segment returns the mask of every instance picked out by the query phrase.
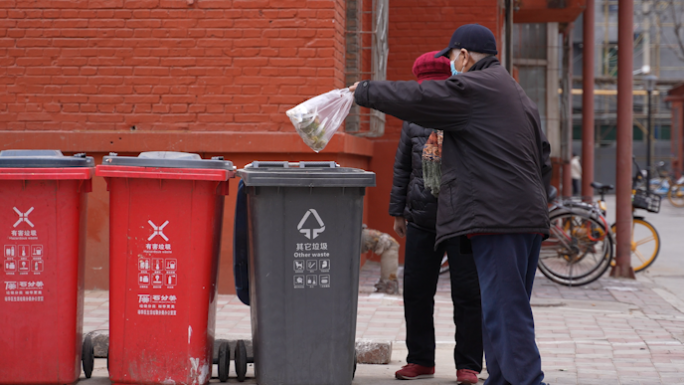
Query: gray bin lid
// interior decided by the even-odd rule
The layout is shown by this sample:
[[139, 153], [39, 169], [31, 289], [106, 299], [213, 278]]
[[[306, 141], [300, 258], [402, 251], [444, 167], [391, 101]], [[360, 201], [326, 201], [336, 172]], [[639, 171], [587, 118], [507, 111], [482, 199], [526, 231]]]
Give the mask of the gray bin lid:
[[361, 169], [341, 167], [334, 162], [274, 162], [254, 161], [243, 169], [238, 170], [238, 174], [247, 186], [301, 187], [375, 187], [375, 173], [366, 171]]
[[207, 169], [223, 169], [231, 171], [235, 169], [232, 162], [223, 160], [223, 157], [214, 157], [211, 159], [202, 159], [199, 154], [193, 153], [166, 151], [154, 151], [150, 152], [142, 152], [137, 157], [123, 156], [112, 154], [103, 158], [103, 165], [129, 166], [144, 167], [167, 168], [184, 168]]
[[0, 152], [0, 168], [55, 168], [78, 167], [94, 167], [94, 159], [85, 155], [84, 153], [75, 154], [74, 156], [64, 156], [60, 150], [4, 150]]

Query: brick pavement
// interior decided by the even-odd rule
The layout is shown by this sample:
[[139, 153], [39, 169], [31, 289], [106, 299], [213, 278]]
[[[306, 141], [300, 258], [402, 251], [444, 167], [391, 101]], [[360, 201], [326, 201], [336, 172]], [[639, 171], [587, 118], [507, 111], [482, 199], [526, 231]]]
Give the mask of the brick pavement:
[[[615, 280], [606, 277], [586, 287], [570, 288], [557, 285], [539, 275], [536, 281], [532, 301], [536, 324], [538, 342], [548, 383], [554, 384], [684, 384], [684, 315], [656, 292], [658, 288], [645, 277], [637, 281]], [[397, 348], [402, 349], [405, 331], [401, 297], [373, 293], [373, 285], [379, 275], [379, 265], [370, 261], [361, 271], [357, 329], [357, 338], [394, 341]], [[216, 336], [220, 338], [242, 338], [250, 336], [249, 308], [241, 304], [234, 295], [220, 295], [218, 304]], [[450, 301], [449, 282], [444, 275], [440, 280], [436, 297], [435, 322], [438, 345], [446, 347], [453, 345], [454, 326], [451, 320], [452, 309]], [[84, 331], [107, 328], [108, 297], [105, 291], [87, 291], [85, 301]], [[395, 353], [392, 364], [402, 364], [404, 357]], [[438, 354], [451, 354], [450, 349], [438, 349]]]

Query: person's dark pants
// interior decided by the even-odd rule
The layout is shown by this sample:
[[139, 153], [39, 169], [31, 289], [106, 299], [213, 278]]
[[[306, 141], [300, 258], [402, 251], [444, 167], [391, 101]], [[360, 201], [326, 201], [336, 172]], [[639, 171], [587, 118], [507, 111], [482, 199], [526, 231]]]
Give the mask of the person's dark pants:
[[579, 179], [572, 179], [572, 187], [573, 195], [579, 195], [580, 193], [581, 188], [580, 183], [581, 180]]
[[530, 298], [542, 240], [542, 236], [533, 234], [500, 234], [475, 236], [471, 239], [474, 258], [477, 267], [482, 298], [484, 346], [487, 368], [489, 375], [486, 385], [539, 385], [544, 377], [541, 367], [541, 359], [535, 340], [534, 322], [530, 302]]
[[435, 366], [435, 335], [433, 315], [434, 311], [434, 303], [441, 262], [446, 250], [448, 256], [451, 281], [451, 295], [454, 308], [454, 321], [456, 326], [454, 358], [457, 369], [468, 369], [481, 372], [483, 351], [480, 295], [476, 267], [471, 254], [461, 254], [459, 241], [457, 237], [441, 243], [439, 249], [435, 250], [435, 233], [417, 227], [409, 223], [407, 230], [405, 252], [404, 281], [404, 303], [406, 326], [406, 341], [409, 353], [406, 362], [431, 367]]

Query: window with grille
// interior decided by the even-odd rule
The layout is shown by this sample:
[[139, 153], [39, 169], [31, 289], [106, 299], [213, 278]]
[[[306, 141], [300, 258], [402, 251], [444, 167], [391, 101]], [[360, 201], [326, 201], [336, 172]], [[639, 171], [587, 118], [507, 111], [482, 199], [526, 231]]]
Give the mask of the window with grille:
[[520, 86], [524, 89], [528, 97], [537, 105], [541, 120], [542, 126], [546, 130], [547, 106], [547, 50], [548, 46], [547, 41], [547, 25], [543, 23], [521, 23], [513, 25], [513, 63], [518, 71], [518, 78]]
[[[388, 50], [388, 16], [389, 0], [366, 0], [365, 5], [363, 0], [347, 0], [346, 29], [346, 74], [345, 78], [347, 85], [351, 85], [358, 81], [369, 79], [374, 80], [386, 80]], [[345, 131], [356, 135], [376, 137], [384, 135], [385, 115], [375, 110], [362, 109], [355, 104], [345, 122]]]

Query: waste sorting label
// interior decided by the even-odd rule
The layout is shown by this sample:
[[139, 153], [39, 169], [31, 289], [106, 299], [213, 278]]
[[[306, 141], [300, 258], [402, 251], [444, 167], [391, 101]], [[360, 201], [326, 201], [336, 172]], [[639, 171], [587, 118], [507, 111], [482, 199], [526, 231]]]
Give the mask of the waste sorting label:
[[330, 283], [331, 255], [328, 247], [328, 243], [319, 238], [326, 230], [325, 224], [319, 214], [315, 209], [309, 209], [303, 215], [297, 226], [297, 231], [301, 234], [301, 238], [296, 241], [294, 245], [293, 262], [293, 287], [296, 289], [312, 289], [321, 288], [325, 289], [330, 288]]
[[41, 213], [36, 213], [34, 207], [12, 207], [13, 214], [7, 214], [16, 216], [16, 221], [7, 229], [5, 241], [3, 247], [3, 268], [5, 276], [4, 285], [5, 293], [4, 302], [44, 302], [45, 283], [41, 276], [45, 270], [45, 260], [46, 250], [40, 238], [42, 230], [37, 228], [35, 218]]
[[147, 224], [150, 234], [142, 246], [142, 250], [137, 253], [137, 280], [139, 289], [138, 298], [138, 315], [165, 316], [175, 316], [178, 298], [173, 289], [178, 285], [178, 259], [173, 257], [173, 250], [171, 241], [164, 231], [169, 224], [168, 220], [156, 224], [153, 220], [148, 220]]

